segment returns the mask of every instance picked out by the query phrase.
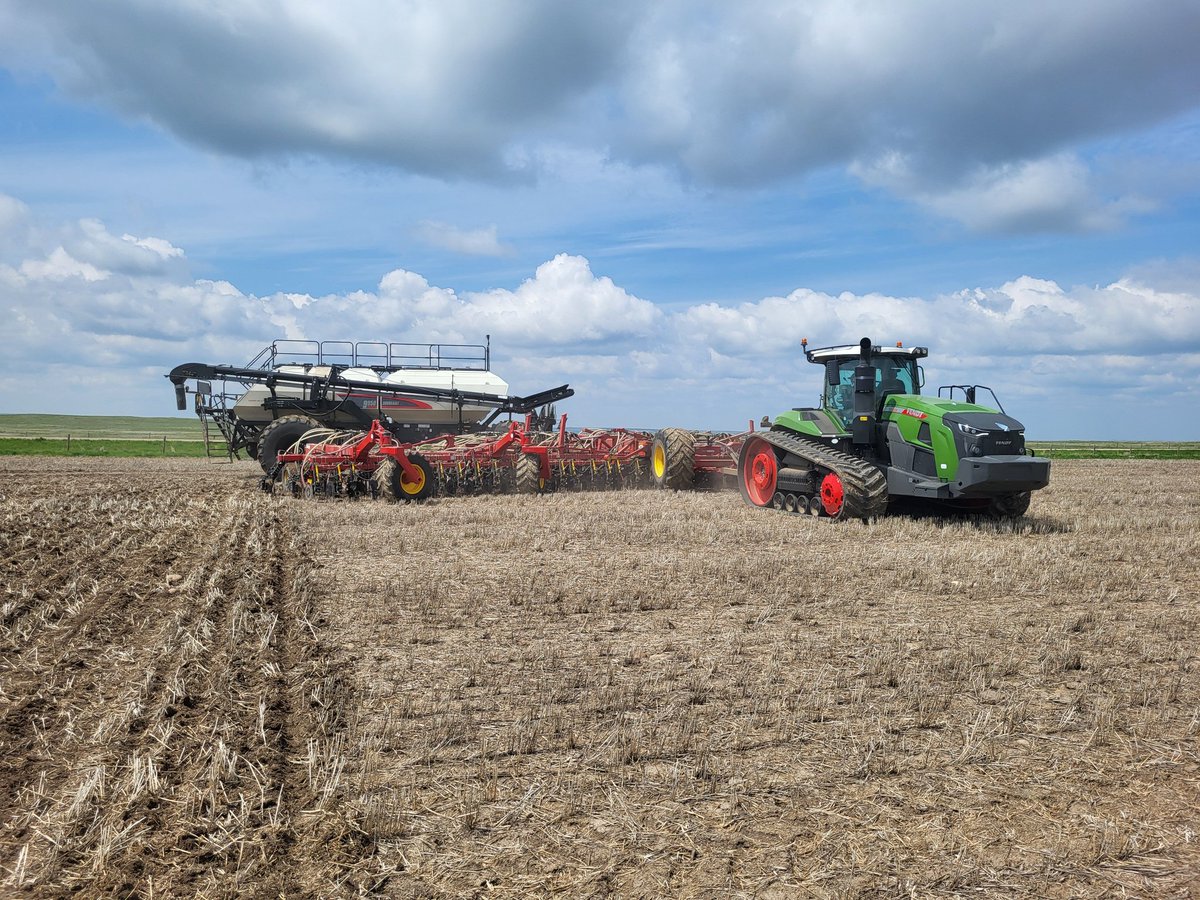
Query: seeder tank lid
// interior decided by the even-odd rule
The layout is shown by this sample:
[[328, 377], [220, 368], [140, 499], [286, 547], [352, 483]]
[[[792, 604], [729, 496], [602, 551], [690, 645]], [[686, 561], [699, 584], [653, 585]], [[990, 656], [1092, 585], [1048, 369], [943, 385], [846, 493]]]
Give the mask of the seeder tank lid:
[[[860, 356], [860, 346], [855, 344], [804, 350], [809, 361], [818, 363], [833, 360]], [[907, 347], [872, 345], [871, 354], [875, 356], [883, 355], [911, 359], [920, 359], [928, 356], [928, 347]]]

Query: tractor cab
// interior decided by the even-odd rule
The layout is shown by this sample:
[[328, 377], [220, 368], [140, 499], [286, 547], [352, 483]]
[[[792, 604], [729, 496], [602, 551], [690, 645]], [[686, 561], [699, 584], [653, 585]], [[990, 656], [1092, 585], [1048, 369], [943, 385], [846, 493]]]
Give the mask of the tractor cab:
[[[805, 353], [809, 362], [824, 366], [825, 372], [822, 407], [836, 415], [847, 428], [855, 415], [854, 401], [856, 369], [864, 365], [862, 350], [858, 345], [831, 347], [809, 350], [805, 344]], [[920, 347], [906, 348], [898, 345], [894, 347], [872, 346], [866, 364], [874, 368], [876, 407], [875, 414], [879, 416], [886, 397], [895, 394], [919, 395], [923, 377], [917, 360], [928, 356], [928, 349]]]

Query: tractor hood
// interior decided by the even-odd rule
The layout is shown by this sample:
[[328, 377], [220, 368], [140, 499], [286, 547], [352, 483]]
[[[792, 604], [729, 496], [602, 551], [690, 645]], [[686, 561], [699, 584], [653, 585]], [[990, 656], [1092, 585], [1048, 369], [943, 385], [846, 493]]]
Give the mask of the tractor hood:
[[955, 424], [961, 424], [967, 428], [982, 432], [1022, 432], [1025, 428], [1018, 420], [998, 412], [955, 411], [944, 413], [943, 422], [948, 425]]
[[997, 428], [996, 421], [1002, 421], [1018, 430], [1024, 427], [1019, 422], [990, 407], [949, 399], [908, 394], [889, 394], [884, 403], [884, 417], [889, 418], [899, 415], [911, 416], [920, 419], [982, 415], [994, 424], [983, 426], [975, 426], [989, 430]]
[[990, 407], [950, 399], [901, 394], [888, 396], [885, 401], [883, 418], [897, 429], [905, 442], [920, 450], [931, 450], [936, 458], [936, 474], [945, 481], [955, 478], [960, 460], [1024, 455], [1025, 451], [1024, 425], [1018, 420]]
[[1025, 450], [1024, 426], [1014, 418], [997, 412], [977, 412], [958, 411], [944, 413], [943, 422], [950, 432], [960, 459], [983, 456], [1004, 456], [1024, 454]]

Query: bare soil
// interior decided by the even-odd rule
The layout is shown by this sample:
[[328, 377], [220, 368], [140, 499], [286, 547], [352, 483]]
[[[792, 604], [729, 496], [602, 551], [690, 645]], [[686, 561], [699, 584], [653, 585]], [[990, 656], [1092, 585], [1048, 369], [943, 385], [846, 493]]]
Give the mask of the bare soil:
[[745, 508], [736, 495], [652, 492], [448, 499], [417, 505], [296, 501], [259, 494], [254, 466], [172, 461], [0, 458], [0, 886], [32, 895], [532, 896], [1190, 896], [1200, 892], [1200, 597], [1200, 462], [1060, 461], [1026, 517], [1014, 523], [903, 517], [843, 525]]

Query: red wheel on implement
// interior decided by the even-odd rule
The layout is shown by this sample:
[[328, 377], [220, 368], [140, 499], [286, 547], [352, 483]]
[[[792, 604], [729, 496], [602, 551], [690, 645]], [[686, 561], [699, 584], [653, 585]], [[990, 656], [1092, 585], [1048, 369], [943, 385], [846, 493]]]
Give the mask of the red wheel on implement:
[[739, 478], [744, 498], [753, 505], [763, 507], [770, 505], [776, 492], [778, 473], [778, 462], [774, 446], [759, 438], [750, 438], [743, 447], [739, 459]]
[[821, 483], [820, 493], [821, 503], [827, 515], [836, 518], [841, 514], [844, 504], [844, 494], [843, 487], [840, 477], [835, 473], [831, 472], [824, 477]]

